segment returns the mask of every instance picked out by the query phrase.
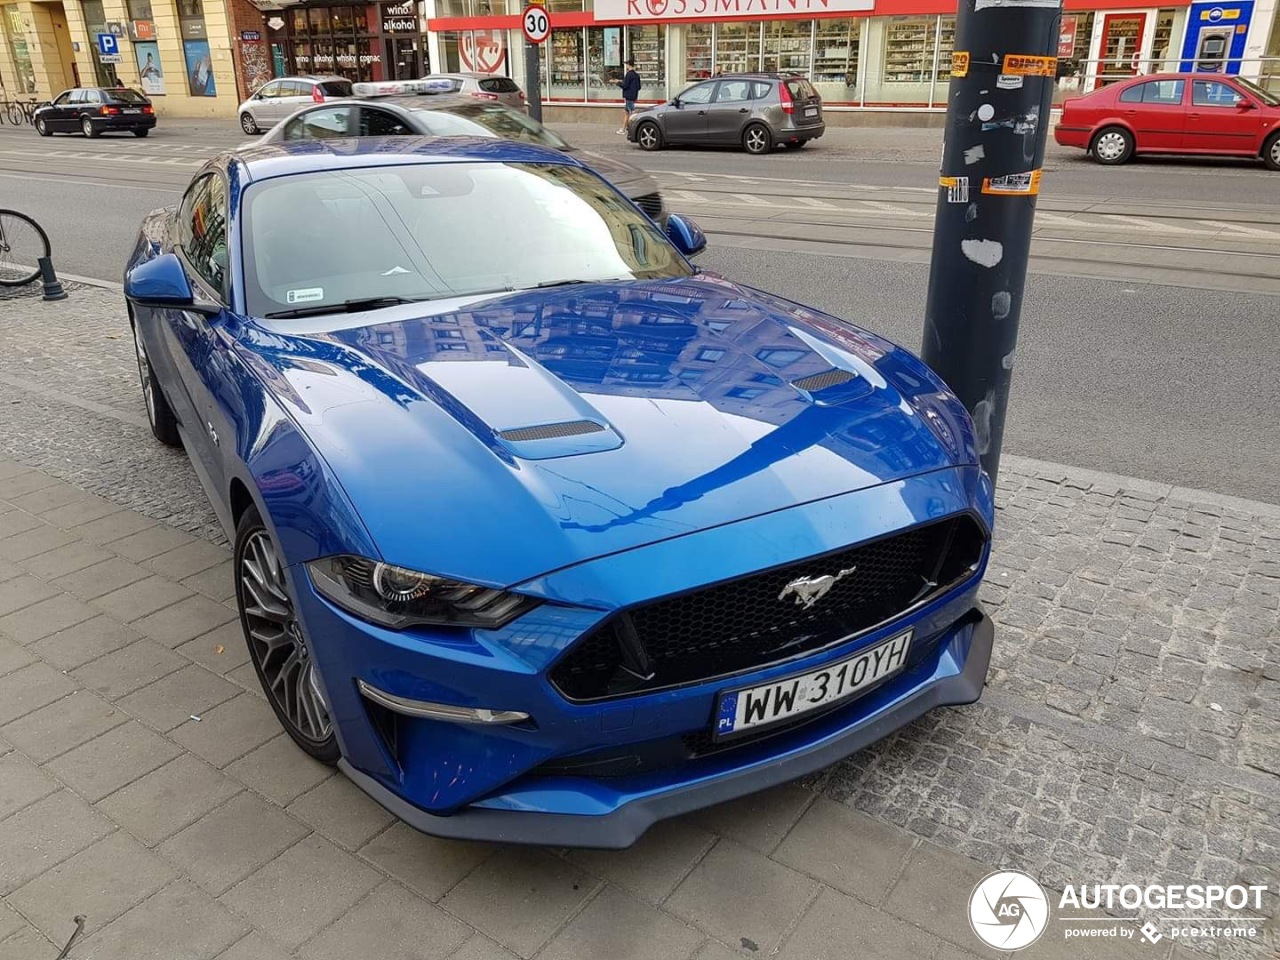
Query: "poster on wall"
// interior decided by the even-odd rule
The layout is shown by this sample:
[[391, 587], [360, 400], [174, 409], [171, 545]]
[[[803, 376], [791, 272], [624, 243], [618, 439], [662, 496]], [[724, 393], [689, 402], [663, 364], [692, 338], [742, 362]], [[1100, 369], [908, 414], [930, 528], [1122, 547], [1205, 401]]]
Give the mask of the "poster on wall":
[[183, 44], [187, 73], [188, 90], [191, 96], [216, 97], [216, 88], [211, 59], [210, 46], [206, 39], [184, 40]]
[[1061, 18], [1061, 22], [1057, 56], [1061, 59], [1069, 59], [1073, 57], [1076, 42], [1077, 24], [1077, 17], [1068, 15]]
[[160, 59], [157, 42], [134, 42], [133, 48], [138, 69], [141, 91], [148, 96], [156, 96], [165, 95], [166, 91], [164, 76], [160, 64]]
[[505, 39], [505, 30], [477, 30], [462, 33], [459, 51], [462, 68], [468, 71], [486, 74], [498, 74], [502, 68], [506, 58]]
[[604, 49], [604, 63], [606, 67], [621, 67], [621, 27], [607, 27], [603, 29]]

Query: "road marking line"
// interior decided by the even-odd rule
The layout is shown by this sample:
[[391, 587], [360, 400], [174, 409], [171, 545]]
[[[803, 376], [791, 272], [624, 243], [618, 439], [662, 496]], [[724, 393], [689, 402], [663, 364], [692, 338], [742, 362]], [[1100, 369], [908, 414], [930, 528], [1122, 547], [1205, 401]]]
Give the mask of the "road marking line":
[[701, 194], [695, 192], [683, 190], [671, 190], [666, 192], [668, 198], [679, 202], [692, 203], [711, 203], [708, 199]]
[[1201, 234], [1205, 231], [1165, 223], [1161, 221], [1157, 221], [1136, 217], [1123, 215], [1100, 213], [1108, 221], [1119, 221], [1131, 224], [1145, 231], [1152, 232], [1162, 232]]
[[1232, 231], [1241, 235], [1271, 240], [1280, 239], [1280, 233], [1237, 224], [1210, 220], [1201, 220], [1197, 222], [1210, 226]]
[[934, 215], [934, 210], [921, 211], [913, 210], [895, 204], [878, 201], [864, 200], [856, 200], [857, 203], [900, 216], [911, 217], [926, 217]]
[[812, 207], [827, 209], [840, 209], [838, 206], [827, 201], [814, 198], [802, 197], [793, 197], [792, 199], [802, 204]]
[[750, 205], [757, 206], [775, 206], [772, 202], [756, 195], [735, 193], [728, 195]]

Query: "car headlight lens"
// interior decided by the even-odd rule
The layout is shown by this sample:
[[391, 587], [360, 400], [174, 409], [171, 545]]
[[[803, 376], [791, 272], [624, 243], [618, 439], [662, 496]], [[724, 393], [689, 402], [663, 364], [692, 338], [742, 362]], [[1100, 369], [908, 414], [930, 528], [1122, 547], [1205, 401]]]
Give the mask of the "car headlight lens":
[[399, 629], [418, 624], [443, 625], [495, 629], [503, 626], [538, 604], [536, 599], [514, 593], [432, 575], [358, 556], [341, 555], [311, 561], [307, 565], [313, 584], [321, 594], [336, 605], [361, 618], [391, 629]]

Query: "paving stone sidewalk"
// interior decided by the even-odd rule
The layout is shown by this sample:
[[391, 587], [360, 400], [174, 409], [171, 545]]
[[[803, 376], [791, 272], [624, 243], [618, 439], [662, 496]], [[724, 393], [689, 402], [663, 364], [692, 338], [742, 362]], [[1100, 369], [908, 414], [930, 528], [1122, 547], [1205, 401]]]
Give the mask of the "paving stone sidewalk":
[[[996, 866], [1025, 870], [1051, 887], [1091, 882], [1270, 883], [1260, 940], [1197, 942], [1194, 949], [1225, 957], [1273, 957], [1280, 859], [1280, 509], [1008, 457], [1001, 476], [996, 550], [983, 597], [999, 625], [991, 682], [979, 705], [939, 711], [816, 778], [655, 828], [634, 850], [618, 853], [531, 850], [431, 840], [404, 828], [335, 773], [308, 760], [281, 733], [257, 686], [234, 615], [227, 551], [185, 459], [154, 446], [145, 428], [118, 298], [83, 291], [66, 303], [0, 307], [7, 347], [0, 361], [0, 514], [0, 960], [54, 959], [83, 914], [87, 925], [71, 960], [431, 957], [660, 958], [788, 957], [949, 958], [985, 956], [967, 925], [966, 902], [975, 882]], [[1043, 940], [1025, 957], [1190, 957], [1168, 938], [1160, 943]]]

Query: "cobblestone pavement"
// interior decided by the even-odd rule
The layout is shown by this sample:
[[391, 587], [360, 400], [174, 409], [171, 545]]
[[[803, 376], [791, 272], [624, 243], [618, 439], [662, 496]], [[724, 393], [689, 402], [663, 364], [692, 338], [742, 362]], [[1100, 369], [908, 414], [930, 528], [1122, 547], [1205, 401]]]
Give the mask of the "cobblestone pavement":
[[[1052, 888], [1084, 883], [1268, 883], [1260, 940], [1187, 943], [1212, 956], [1274, 957], [1280, 882], [1280, 508], [1007, 457], [1001, 473], [996, 550], [983, 596], [999, 627], [990, 683], [979, 705], [941, 710], [815, 778], [659, 827], [628, 853], [536, 851], [428, 840], [397, 824], [339, 776], [311, 763], [284, 738], [260, 695], [234, 619], [226, 547], [186, 459], [154, 445], [146, 428], [119, 294], [85, 290], [60, 305], [32, 300], [0, 311], [0, 589], [0, 960], [55, 958], [80, 913], [89, 918], [72, 960], [307, 957], [725, 957], [729, 956], [943, 958], [980, 956], [964, 912], [971, 885], [995, 866], [1025, 870]], [[1191, 957], [1168, 938], [1159, 943], [1042, 940], [1028, 957]]]

